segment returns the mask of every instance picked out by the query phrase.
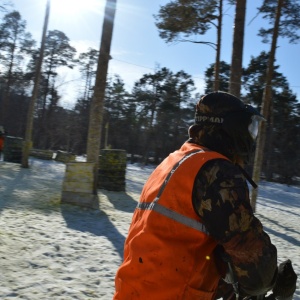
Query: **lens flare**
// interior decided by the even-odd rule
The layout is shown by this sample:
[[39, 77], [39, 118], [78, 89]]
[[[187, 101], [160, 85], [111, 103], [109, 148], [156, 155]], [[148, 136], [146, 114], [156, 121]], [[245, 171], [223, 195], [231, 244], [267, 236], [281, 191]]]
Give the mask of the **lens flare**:
[[71, 18], [78, 17], [84, 13], [87, 12], [96, 12], [102, 13], [105, 2], [104, 1], [94, 0], [52, 0], [51, 3], [51, 17], [58, 17]]

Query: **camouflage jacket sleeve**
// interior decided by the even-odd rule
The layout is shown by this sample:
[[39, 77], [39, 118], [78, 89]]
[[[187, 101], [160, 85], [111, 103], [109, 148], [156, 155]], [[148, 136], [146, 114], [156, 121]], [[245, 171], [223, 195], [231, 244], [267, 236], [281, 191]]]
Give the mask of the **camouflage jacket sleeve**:
[[202, 220], [210, 234], [224, 249], [232, 264], [237, 279], [239, 283], [240, 290], [243, 295], [257, 295], [264, 294], [272, 288], [276, 276], [277, 268], [277, 252], [276, 247], [272, 244], [268, 235], [264, 232], [262, 224], [254, 215], [250, 205], [249, 194], [247, 183], [238, 166], [237, 166], [226, 160], [218, 159], [207, 162], [200, 170], [195, 180], [193, 191], [193, 203], [195, 210]]

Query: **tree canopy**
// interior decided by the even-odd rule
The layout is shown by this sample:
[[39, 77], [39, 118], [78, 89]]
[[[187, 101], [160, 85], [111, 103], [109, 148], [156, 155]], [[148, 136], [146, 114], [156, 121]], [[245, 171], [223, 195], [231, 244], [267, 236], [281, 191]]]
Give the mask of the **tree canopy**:
[[[195, 104], [201, 95], [195, 94], [195, 84], [191, 75], [182, 70], [173, 71], [166, 67], [156, 67], [154, 71], [144, 74], [135, 81], [133, 88], [129, 91], [120, 75], [112, 74], [107, 78], [103, 112], [103, 123], [101, 127], [101, 147], [124, 149], [129, 153], [132, 162], [157, 163], [181, 145], [188, 137], [188, 128], [193, 123]], [[42, 149], [63, 150], [80, 154], [86, 154], [87, 137], [91, 103], [95, 85], [97, 62], [100, 52], [91, 48], [82, 53], [77, 52], [66, 34], [58, 30], [51, 30], [46, 34], [45, 57], [42, 69], [38, 97], [34, 112], [33, 147]], [[2, 71], [0, 75], [0, 107], [5, 107], [5, 128], [10, 136], [24, 137], [26, 118], [39, 50], [26, 27], [26, 23], [18, 12], [12, 11], [6, 13], [0, 21], [0, 64]], [[267, 140], [262, 174], [269, 180], [291, 183], [299, 175], [300, 155], [297, 150], [300, 143], [300, 104], [287, 79], [280, 71], [280, 66], [274, 61], [271, 90], [272, 98], [270, 114], [270, 125], [267, 129]], [[162, 6], [156, 18], [156, 24], [162, 37], [168, 42], [186, 41], [192, 38], [199, 42], [199, 36], [205, 37], [205, 33], [216, 25], [218, 5], [220, 1], [207, 1], [177, 0]], [[246, 102], [261, 108], [267, 74], [270, 52], [265, 51], [251, 58], [248, 64], [242, 68], [240, 97]], [[59, 74], [61, 70], [79, 70], [81, 78], [78, 82], [78, 94], [74, 102], [74, 108], [63, 107], [60, 101], [62, 96], [58, 88], [63, 81]], [[299, 38], [297, 29], [299, 25], [297, 1], [287, 0], [291, 7], [283, 7], [284, 16], [281, 20], [280, 37], [289, 39], [290, 42], [297, 42]], [[221, 59], [219, 69], [219, 90], [229, 91], [231, 64]], [[214, 91], [215, 62], [208, 62], [206, 71], [204, 93]], [[259, 10], [273, 24], [276, 1], [267, 0]], [[272, 32], [270, 27], [259, 32], [266, 41]]]

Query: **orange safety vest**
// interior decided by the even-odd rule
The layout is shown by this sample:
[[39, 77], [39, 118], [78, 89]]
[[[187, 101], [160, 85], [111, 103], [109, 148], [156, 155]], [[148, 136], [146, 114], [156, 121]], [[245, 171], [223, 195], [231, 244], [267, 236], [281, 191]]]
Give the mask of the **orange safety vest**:
[[125, 243], [124, 252], [124, 260], [116, 275], [115, 282], [116, 291], [113, 300], [133, 300], [137, 299], [144, 300], [173, 300], [180, 299], [197, 300], [202, 299], [206, 300], [213, 299], [221, 276], [219, 265], [213, 252], [217, 245], [215, 240], [209, 236], [199, 217], [194, 210], [192, 202], [192, 192], [195, 178], [201, 167], [209, 160], [219, 158], [228, 159], [217, 152], [206, 150], [195, 144], [185, 143], [180, 150], [173, 152], [155, 169], [144, 186], [139, 203], [134, 213], [128, 236]]

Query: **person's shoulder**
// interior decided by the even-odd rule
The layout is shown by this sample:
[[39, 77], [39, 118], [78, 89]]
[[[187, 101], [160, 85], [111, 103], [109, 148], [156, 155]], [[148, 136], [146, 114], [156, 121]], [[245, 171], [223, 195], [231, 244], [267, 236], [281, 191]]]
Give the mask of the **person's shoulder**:
[[234, 172], [239, 172], [240, 174], [240, 170], [238, 166], [231, 161], [227, 159], [220, 158], [216, 158], [214, 159], [209, 160], [203, 165], [203, 169], [209, 170], [210, 169], [217, 169], [221, 171], [226, 173], [227, 171], [231, 170]]
[[241, 172], [240, 168], [229, 160], [225, 159], [221, 159], [217, 158], [219, 159], [212, 159], [205, 163], [198, 174], [198, 176], [205, 176], [209, 182], [213, 182], [216, 181], [220, 182], [231, 181], [233, 180], [236, 184], [237, 182], [244, 183], [245, 179]]

